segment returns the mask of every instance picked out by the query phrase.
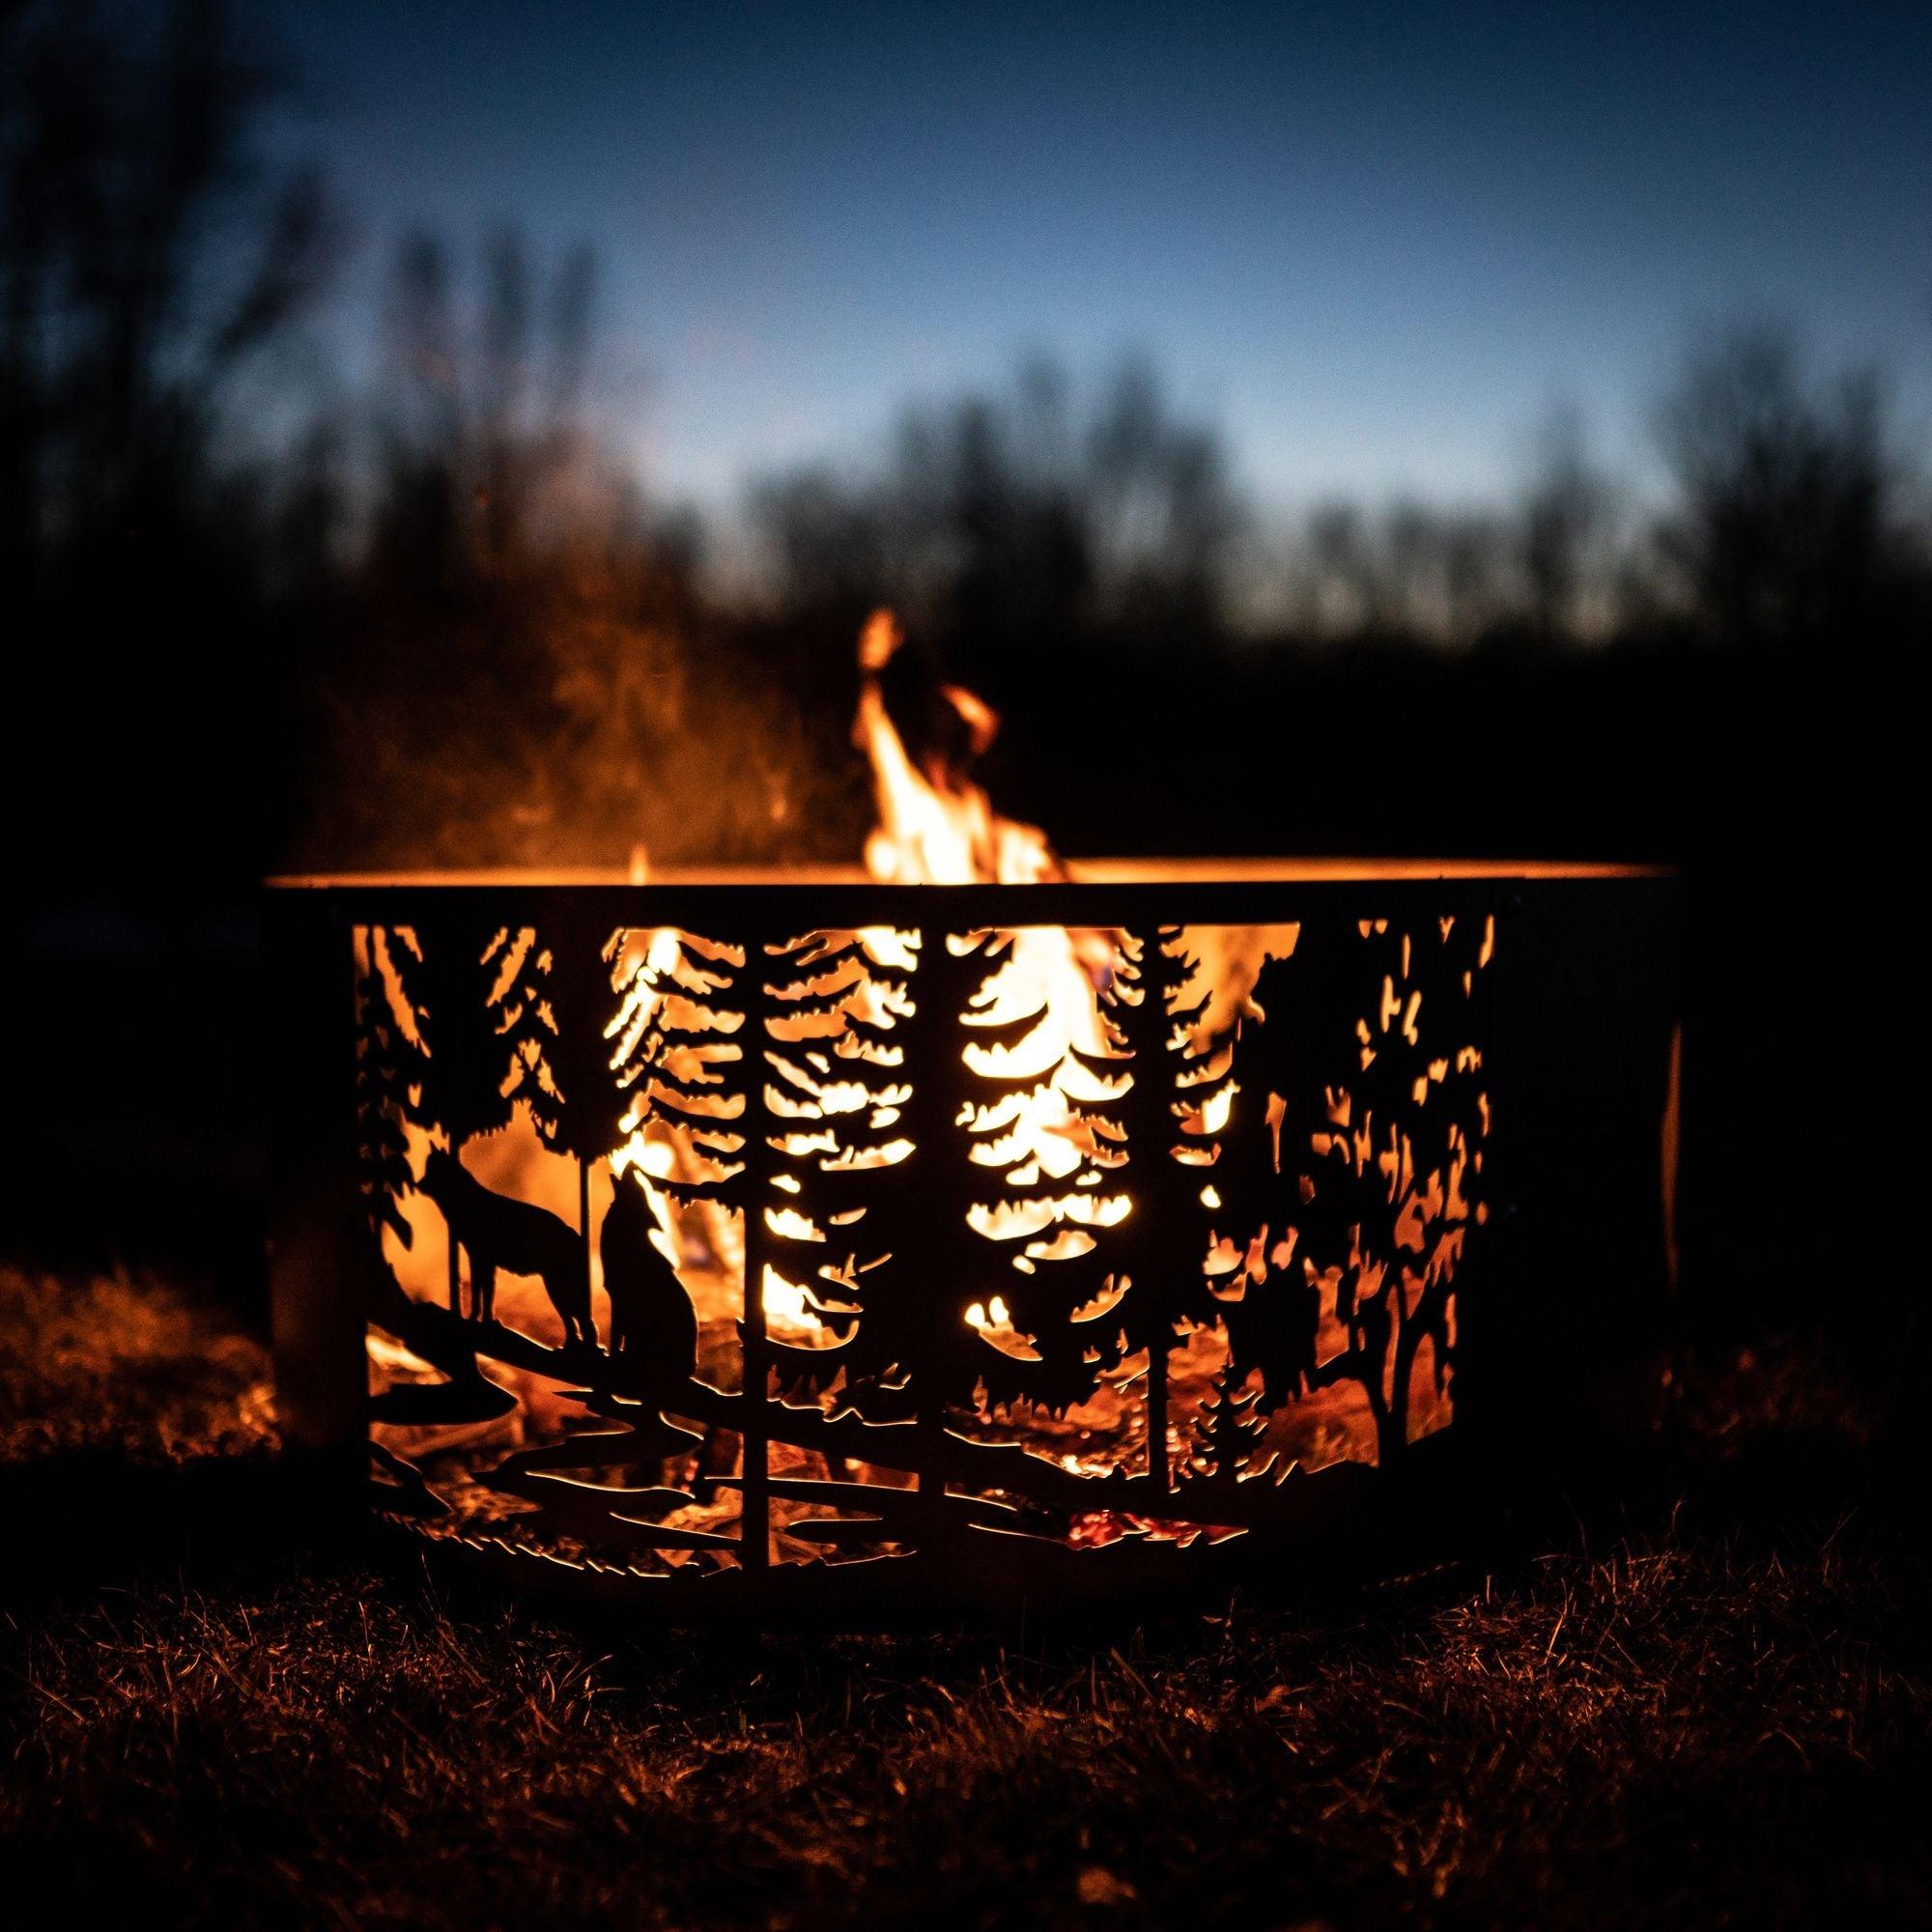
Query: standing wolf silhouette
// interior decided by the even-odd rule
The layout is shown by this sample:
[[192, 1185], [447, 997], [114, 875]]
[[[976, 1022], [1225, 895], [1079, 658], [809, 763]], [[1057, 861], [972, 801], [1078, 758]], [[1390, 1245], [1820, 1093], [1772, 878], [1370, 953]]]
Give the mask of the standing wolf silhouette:
[[626, 1360], [627, 1384], [648, 1399], [668, 1400], [689, 1380], [696, 1367], [697, 1325], [692, 1303], [674, 1268], [650, 1238], [655, 1223], [651, 1202], [634, 1170], [615, 1180], [612, 1203], [601, 1225], [600, 1245], [604, 1281], [611, 1307], [611, 1355]]
[[471, 1317], [478, 1321], [491, 1320], [497, 1270], [539, 1277], [566, 1330], [566, 1345], [597, 1346], [583, 1262], [582, 1237], [558, 1217], [543, 1208], [486, 1188], [448, 1151], [432, 1149], [418, 1187], [441, 1209], [452, 1240], [469, 1253], [472, 1285]]

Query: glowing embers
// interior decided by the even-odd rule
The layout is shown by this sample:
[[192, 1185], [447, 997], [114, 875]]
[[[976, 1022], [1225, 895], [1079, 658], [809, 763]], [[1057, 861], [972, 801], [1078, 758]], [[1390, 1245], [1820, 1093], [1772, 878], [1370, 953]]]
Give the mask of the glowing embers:
[[448, 915], [357, 931], [359, 1148], [372, 1263], [378, 1473], [391, 1512], [573, 1564], [669, 1579], [883, 1558], [953, 1564], [990, 1534], [1063, 1552], [1266, 1532], [1294, 1520], [1321, 1469], [1387, 1461], [1449, 1417], [1457, 1281], [1483, 1215], [1485, 972], [1494, 940], [1484, 915], [1392, 923], [1337, 917], [1270, 927], [992, 932], [907, 923], [783, 935], [617, 926], [559, 894], [534, 924]]

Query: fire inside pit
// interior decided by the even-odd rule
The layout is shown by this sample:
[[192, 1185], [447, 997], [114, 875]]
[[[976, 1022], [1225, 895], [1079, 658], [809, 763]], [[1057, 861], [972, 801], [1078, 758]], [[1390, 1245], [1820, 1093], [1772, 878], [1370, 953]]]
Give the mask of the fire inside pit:
[[[869, 683], [859, 719], [881, 796], [869, 870], [624, 882], [482, 876], [285, 881], [270, 896], [278, 982], [307, 1009], [283, 1110], [275, 1253], [278, 1364], [286, 1424], [298, 1441], [368, 1443], [379, 1509], [437, 1541], [539, 1565], [680, 1616], [797, 1609], [869, 1617], [910, 1605], [1151, 1587], [1185, 1573], [1216, 1574], [1372, 1515], [1407, 1470], [1450, 1468], [1435, 1438], [1503, 1434], [1530, 1380], [1521, 1336], [1570, 1334], [1592, 1267], [1498, 1233], [1539, 1175], [1558, 1214], [1595, 1213], [1597, 1248], [1661, 1269], [1671, 1052], [1667, 989], [1674, 882], [1620, 867], [1093, 864], [1078, 879], [954, 773], [913, 764]], [[948, 693], [970, 738], [991, 727], [965, 694]], [[1568, 1163], [1546, 1144], [1583, 1119]]]

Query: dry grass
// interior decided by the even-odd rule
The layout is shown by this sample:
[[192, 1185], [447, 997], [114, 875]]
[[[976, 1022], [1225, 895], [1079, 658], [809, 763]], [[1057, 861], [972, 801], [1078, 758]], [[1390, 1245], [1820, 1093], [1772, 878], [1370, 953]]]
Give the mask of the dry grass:
[[1741, 1510], [1759, 1483], [1735, 1422], [1677, 1519], [1596, 1549], [1578, 1533], [1559, 1554], [1427, 1577], [1266, 1614], [1239, 1604], [1095, 1647], [883, 1638], [730, 1643], [585, 1630], [444, 1594], [420, 1569], [383, 1560], [353, 1528], [315, 1535], [255, 1513], [278, 1477], [261, 1419], [259, 1346], [154, 1284], [0, 1278], [0, 1455], [19, 1562], [5, 1591], [0, 1877], [40, 1887], [83, 1923], [131, 1900], [147, 1923], [425, 1925], [1342, 1925], [1925, 1920], [1932, 1901], [1920, 1813], [1932, 1777], [1921, 1549], [1871, 1506], [1846, 1517], [1814, 1494]]

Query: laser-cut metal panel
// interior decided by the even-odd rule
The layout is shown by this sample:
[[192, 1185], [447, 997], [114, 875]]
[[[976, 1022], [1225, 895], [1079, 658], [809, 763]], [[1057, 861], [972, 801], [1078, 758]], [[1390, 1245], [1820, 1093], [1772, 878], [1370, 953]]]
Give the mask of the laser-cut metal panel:
[[[435, 1537], [550, 1561], [666, 1605], [844, 1600], [854, 1591], [941, 1601], [995, 1569], [1025, 1589], [1071, 1589], [1286, 1548], [1313, 1520], [1354, 1512], [1457, 1413], [1464, 1369], [1460, 1304], [1481, 1277], [1492, 1210], [1491, 1038], [1512, 885], [1465, 881], [1002, 888], [362, 888], [332, 895], [320, 943], [353, 952], [354, 1010], [343, 1030], [342, 1236], [332, 1294], [369, 1323], [369, 1437], [379, 1506]], [[315, 1280], [277, 1291], [317, 1304]]]

